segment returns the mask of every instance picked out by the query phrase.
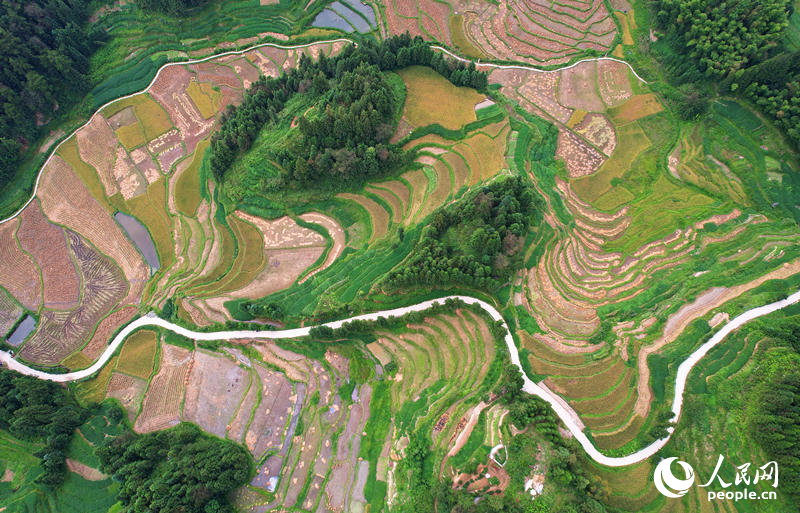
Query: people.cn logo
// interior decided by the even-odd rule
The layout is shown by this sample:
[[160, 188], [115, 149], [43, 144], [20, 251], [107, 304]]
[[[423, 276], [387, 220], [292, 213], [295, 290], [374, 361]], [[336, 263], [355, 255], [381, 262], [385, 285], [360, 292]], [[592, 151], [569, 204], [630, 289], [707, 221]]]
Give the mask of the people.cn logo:
[[[685, 495], [694, 482], [695, 476], [693, 468], [687, 463], [679, 460], [675, 457], [670, 457], [660, 461], [654, 472], [654, 477], [655, 485], [659, 492], [665, 496], [671, 498], [679, 498]], [[686, 477], [682, 479], [675, 476], [670, 467], [675, 460], [683, 469]]]

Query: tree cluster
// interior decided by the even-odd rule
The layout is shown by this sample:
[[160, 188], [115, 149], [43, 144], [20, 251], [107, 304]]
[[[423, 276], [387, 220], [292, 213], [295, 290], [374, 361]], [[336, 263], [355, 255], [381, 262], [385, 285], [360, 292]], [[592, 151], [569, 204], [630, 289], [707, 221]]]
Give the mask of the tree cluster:
[[[377, 66], [362, 64], [353, 71], [344, 72], [339, 80], [321, 99], [318, 105], [324, 105], [324, 110], [309, 119], [305, 115], [299, 118], [300, 137], [293, 140], [289, 146], [275, 156], [294, 182], [301, 184], [313, 183], [328, 179], [343, 181], [366, 178], [387, 172], [402, 163], [403, 153], [401, 148], [388, 144], [394, 128], [391, 123], [393, 115], [397, 109], [397, 101], [384, 75]], [[313, 90], [327, 90], [328, 82], [320, 72], [314, 79]]]
[[780, 471], [780, 490], [795, 498], [800, 498], [800, 372], [796, 371], [777, 377], [769, 383], [757, 400], [761, 406], [750, 419], [753, 436], [772, 460], [777, 461]]
[[23, 440], [44, 444], [44, 448], [37, 452], [36, 456], [40, 458], [44, 472], [36, 481], [51, 486], [58, 486], [64, 481], [67, 470], [65, 462], [67, 449], [71, 441], [76, 427], [82, 423], [85, 412], [67, 394], [64, 389], [53, 383], [22, 375], [10, 370], [0, 368], [0, 428]]
[[456, 202], [440, 208], [432, 214], [430, 225], [426, 226], [408, 258], [388, 274], [384, 284], [390, 287], [462, 284], [491, 290], [502, 284], [519, 262], [525, 238], [532, 223], [539, 214], [539, 200], [529, 183], [521, 176], [503, 176], [484, 186], [471, 191]]
[[198, 427], [192, 424], [183, 423], [169, 430], [142, 435], [129, 432], [108, 441], [96, 450], [103, 472], [112, 475], [121, 485], [118, 497], [126, 513], [233, 513], [234, 509], [229, 502], [227, 494], [248, 482], [253, 472], [253, 461], [249, 453], [239, 445], [204, 434]]
[[731, 82], [731, 89], [740, 91], [762, 109], [764, 113], [770, 116], [796, 146], [800, 147], [800, 50], [789, 53], [783, 53], [748, 69], [733, 76]]
[[175, 16], [183, 14], [190, 9], [207, 4], [209, 0], [136, 0], [137, 5], [143, 10], [149, 12], [163, 14], [167, 14]]
[[696, 86], [710, 79], [724, 79], [721, 84], [723, 91], [742, 95], [753, 102], [781, 128], [796, 147], [800, 147], [800, 51], [786, 51], [781, 42], [794, 6], [790, 0], [751, 0], [732, 2], [717, 1], [697, 2], [693, 0], [658, 0], [657, 23], [666, 30], [665, 40], [672, 51], [662, 51], [662, 60], [673, 82], [679, 85], [679, 89], [666, 93], [683, 119], [693, 119], [705, 113], [708, 106], [707, 94]]
[[[445, 59], [441, 53], [436, 53], [419, 37], [411, 38], [407, 33], [377, 42], [370, 39], [346, 47], [336, 57], [328, 58], [322, 53], [316, 62], [303, 55], [296, 69], [291, 69], [276, 78], [262, 77], [250, 86], [240, 106], [230, 106], [221, 117], [220, 129], [212, 139], [210, 163], [216, 178], [221, 181], [234, 161], [251, 147], [256, 138], [265, 126], [276, 121], [287, 102], [294, 94], [303, 93], [319, 97], [327, 104], [316, 118], [304, 121], [303, 139], [313, 144], [315, 151], [299, 142], [280, 157], [281, 165], [291, 173], [286, 179], [304, 183], [326, 175], [341, 178], [342, 173], [349, 172], [356, 179], [360, 173], [378, 173], [396, 164], [401, 150], [387, 143], [393, 127], [387, 126], [397, 102], [377, 72], [391, 71], [414, 65], [430, 66], [456, 85], [485, 90], [488, 83], [487, 74], [476, 70], [473, 63], [468, 67], [458, 62]], [[359, 92], [368, 96], [350, 106], [345, 103], [347, 98], [356, 99]], [[366, 80], [366, 84], [359, 84], [358, 79]]]
[[768, 49], [776, 45], [788, 24], [788, 0], [741, 0], [734, 2], [715, 0], [701, 2], [694, 0], [659, 0], [657, 18], [659, 25], [668, 28], [671, 33], [678, 35], [683, 46], [682, 55], [688, 54], [694, 61], [699, 70], [708, 77], [719, 78], [739, 69], [744, 69], [754, 62], [763, 59]]
[[13, 178], [24, 147], [41, 135], [41, 125], [50, 119], [57, 109], [65, 110], [65, 104], [86, 92], [88, 85], [89, 57], [106, 37], [104, 33], [92, 27], [87, 27], [89, 0], [30, 0], [0, 2], [0, 112], [0, 187]]
[[774, 351], [771, 359], [766, 359], [758, 368], [755, 375], [763, 380], [757, 384], [755, 398], [751, 403], [751, 411], [749, 417], [749, 427], [754, 440], [761, 446], [769, 457], [778, 463], [780, 471], [780, 490], [794, 499], [800, 499], [800, 370], [797, 366], [800, 353], [800, 317], [794, 316], [781, 323], [764, 324], [762, 328], [765, 335], [792, 349], [783, 358], [778, 351]]

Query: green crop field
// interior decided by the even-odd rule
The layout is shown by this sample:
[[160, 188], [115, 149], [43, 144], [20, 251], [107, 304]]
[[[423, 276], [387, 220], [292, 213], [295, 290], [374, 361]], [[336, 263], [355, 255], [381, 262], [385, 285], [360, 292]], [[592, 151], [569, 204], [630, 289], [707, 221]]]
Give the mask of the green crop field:
[[[195, 332], [312, 328], [307, 336], [271, 340], [251, 332], [230, 339], [180, 335], [165, 327], [140, 327], [110, 353], [99, 371], [63, 386], [68, 407], [25, 409], [25, 403], [46, 402], [35, 385], [18, 394], [10, 370], [0, 376], [0, 513], [156, 511], [154, 504], [125, 505], [128, 495], [194, 500], [197, 511], [516, 512], [783, 513], [797, 501], [797, 419], [800, 307], [789, 306], [727, 334], [690, 372], [677, 425], [670, 424], [680, 364], [736, 316], [794, 293], [800, 285], [800, 161], [795, 129], [800, 19], [797, 11], [773, 0], [716, 6], [687, 1], [535, 2], [207, 0], [200, 2], [90, 2], [74, 27], [50, 30], [63, 47], [49, 52], [49, 36], [37, 33], [56, 4], [37, 0], [0, 6], [0, 39], [18, 50], [0, 70], [0, 214], [13, 214], [37, 187], [29, 207], [0, 225], [0, 315], [3, 351], [23, 354], [16, 362], [52, 374], [88, 369], [127, 323], [151, 314]], [[780, 461], [782, 482], [776, 501], [708, 501], [697, 481], [682, 498], [665, 498], [652, 484], [660, 459], [675, 455], [705, 478], [721, 453], [729, 463]], [[348, 323], [334, 330], [320, 324], [453, 295], [480, 298], [502, 315], [500, 324], [477, 306], [451, 302], [395, 319]], [[606, 457], [625, 457], [671, 435], [664, 450], [619, 468], [599, 464], [564, 427], [575, 424]], [[568, 411], [570, 423], [521, 388], [520, 372]], [[21, 44], [11, 28], [30, 24], [33, 44]], [[129, 231], [114, 220], [115, 213], [130, 214], [140, 225]], [[98, 448], [109, 440], [128, 448], [124, 458]], [[74, 61], [74, 85], [43, 72], [39, 64], [65, 76]], [[216, 474], [223, 493], [194, 485]], [[176, 460], [204, 466], [204, 471], [177, 472]], [[202, 460], [224, 440], [228, 457]], [[102, 474], [101, 459], [124, 470]], [[160, 264], [148, 266], [151, 241]], [[77, 7], [58, 5], [62, 18]], [[734, 481], [732, 465], [720, 475]]]

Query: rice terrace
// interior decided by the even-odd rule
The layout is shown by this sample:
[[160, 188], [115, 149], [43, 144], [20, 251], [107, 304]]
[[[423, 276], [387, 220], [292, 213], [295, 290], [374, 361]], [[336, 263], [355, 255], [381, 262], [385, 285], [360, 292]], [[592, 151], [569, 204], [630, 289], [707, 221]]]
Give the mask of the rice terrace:
[[[0, 513], [347, 512], [779, 513], [796, 511], [800, 493], [800, 103], [799, 4], [793, 0], [707, 0], [509, 0], [95, 0], [34, 0], [0, 6], [0, 151]], [[692, 474], [666, 465], [672, 479], [662, 478], [665, 458], [677, 458]]]

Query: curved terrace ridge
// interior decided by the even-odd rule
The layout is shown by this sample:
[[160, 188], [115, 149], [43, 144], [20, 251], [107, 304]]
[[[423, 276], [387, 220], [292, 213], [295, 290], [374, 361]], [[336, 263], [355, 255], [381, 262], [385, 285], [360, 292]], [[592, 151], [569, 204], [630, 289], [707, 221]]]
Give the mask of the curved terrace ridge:
[[[519, 354], [510, 331], [502, 315], [491, 305], [479, 299], [466, 296], [454, 295], [426, 301], [410, 306], [370, 313], [319, 325], [336, 329], [348, 322], [357, 320], [372, 321], [426, 310], [449, 299], [459, 300], [467, 304], [477, 305], [488, 313], [494, 321], [500, 321], [505, 331], [504, 339], [512, 361], [521, 372], [524, 380], [523, 390], [548, 402], [573, 436], [577, 439], [590, 458], [603, 465], [614, 467], [623, 467], [643, 461], [658, 452], [669, 440], [675, 428], [669, 427], [669, 435], [632, 454], [620, 457], [607, 456], [599, 451], [579, 426], [577, 413], [553, 393], [539, 386], [529, 378], [521, 366]], [[196, 332], [159, 318], [152, 312], [133, 321], [120, 331], [96, 362], [87, 369], [63, 374], [54, 374], [34, 369], [14, 359], [8, 352], [0, 351], [0, 363], [5, 364], [8, 368], [26, 375], [55, 382], [71, 382], [91, 376], [103, 367], [126, 338], [137, 329], [149, 326], [158, 326], [195, 340], [210, 341], [238, 339], [272, 339], [295, 338], [309, 335], [313, 326], [276, 331], [240, 330], [213, 332]], [[681, 412], [686, 383], [691, 370], [707, 353], [730, 333], [750, 321], [781, 309], [800, 301], [800, 290], [784, 299], [748, 310], [733, 319], [696, 350], [679, 366], [675, 384], [675, 395], [672, 406], [673, 421], [677, 421]]]
[[[109, 101], [98, 108], [88, 119], [85, 123], [75, 129], [67, 136], [62, 139], [50, 152], [47, 158], [38, 171], [31, 196], [18, 210], [8, 217], [0, 220], [0, 225], [10, 221], [18, 216], [33, 200], [37, 194], [42, 172], [62, 145], [73, 137], [79, 131], [91, 123], [92, 119], [104, 109], [115, 102], [145, 93], [154, 85], [163, 70], [169, 67], [200, 63], [231, 55], [239, 55], [263, 47], [271, 47], [290, 50], [324, 44], [330, 44], [338, 42], [347, 42], [356, 45], [357, 43], [348, 38], [338, 38], [295, 45], [283, 45], [275, 43], [261, 43], [239, 50], [224, 52], [197, 59], [191, 59], [183, 61], [175, 61], [165, 64], [158, 69], [155, 75], [147, 87], [140, 91], [134, 92]], [[441, 51], [461, 62], [478, 64], [499, 69], [518, 69], [549, 73], [571, 68], [583, 62], [609, 60], [625, 64], [640, 81], [647, 83], [644, 79], [639, 76], [628, 62], [610, 57], [599, 57], [580, 60], [570, 65], [550, 70], [543, 70], [531, 65], [505, 65], [476, 61], [461, 57], [438, 45], [431, 45], [431, 48]]]

